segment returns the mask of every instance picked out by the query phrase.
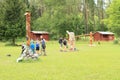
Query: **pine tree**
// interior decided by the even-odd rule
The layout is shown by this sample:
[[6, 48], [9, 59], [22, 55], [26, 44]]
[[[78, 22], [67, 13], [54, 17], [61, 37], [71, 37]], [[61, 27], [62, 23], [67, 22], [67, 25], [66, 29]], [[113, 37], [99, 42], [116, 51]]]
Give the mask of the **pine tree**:
[[23, 25], [24, 21], [23, 23], [24, 19], [23, 20], [24, 15], [23, 10], [24, 10], [23, 5], [20, 1], [21, 0], [5, 0], [5, 7], [4, 22], [4, 26], [6, 30], [5, 33], [5, 38], [8, 39], [12, 39], [12, 44], [15, 45], [15, 39], [23, 33], [25, 28], [23, 28], [24, 26]]

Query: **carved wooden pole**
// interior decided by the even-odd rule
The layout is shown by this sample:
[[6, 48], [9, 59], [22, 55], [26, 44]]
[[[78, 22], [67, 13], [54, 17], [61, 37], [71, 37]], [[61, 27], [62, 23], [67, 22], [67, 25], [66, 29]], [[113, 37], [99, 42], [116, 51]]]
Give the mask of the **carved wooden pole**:
[[26, 11], [25, 15], [26, 17], [26, 36], [30, 38], [31, 36], [31, 25], [30, 24], [31, 20], [31, 16], [30, 11]]
[[93, 34], [94, 33], [90, 32], [90, 46], [92, 46], [92, 45], [93, 39], [92, 41], [93, 37]]

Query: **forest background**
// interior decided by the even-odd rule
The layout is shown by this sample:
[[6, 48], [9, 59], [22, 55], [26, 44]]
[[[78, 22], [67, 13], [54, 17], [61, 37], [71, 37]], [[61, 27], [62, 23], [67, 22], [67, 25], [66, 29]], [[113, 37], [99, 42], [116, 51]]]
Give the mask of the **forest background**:
[[114, 32], [116, 37], [119, 37], [120, 35], [119, 30], [120, 32], [120, 0], [0, 0], [0, 41], [9, 40], [9, 38], [14, 45], [17, 38], [25, 37], [26, 35], [25, 14], [24, 16], [25, 12], [29, 10], [31, 13], [31, 26], [32, 30], [41, 31], [45, 31], [49, 32], [50, 36], [50, 39], [57, 39], [61, 36], [66, 36], [66, 30], [71, 31], [73, 31], [75, 34], [76, 35], [88, 34], [91, 30], [92, 32], [101, 31], [110, 31]]

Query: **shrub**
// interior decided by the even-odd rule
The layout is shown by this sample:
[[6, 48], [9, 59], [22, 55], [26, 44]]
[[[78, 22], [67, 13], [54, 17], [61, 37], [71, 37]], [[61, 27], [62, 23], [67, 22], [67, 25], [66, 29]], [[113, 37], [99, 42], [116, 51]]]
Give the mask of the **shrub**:
[[116, 40], [115, 39], [113, 43], [115, 44], [118, 44], [119, 42], [119, 40], [117, 39]]

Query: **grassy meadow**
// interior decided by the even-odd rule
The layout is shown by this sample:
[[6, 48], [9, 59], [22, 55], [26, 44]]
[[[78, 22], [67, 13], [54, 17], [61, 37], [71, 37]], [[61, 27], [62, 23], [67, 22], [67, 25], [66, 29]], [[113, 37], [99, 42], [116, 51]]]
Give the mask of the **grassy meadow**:
[[[90, 47], [87, 42], [78, 41], [76, 44], [76, 46], [79, 51], [71, 52], [70, 51], [66, 52], [60, 52], [59, 49], [59, 45], [57, 41], [50, 41], [48, 42], [47, 43], [47, 49], [46, 47], [47, 56], [40, 56], [38, 60], [38, 61], [33, 60], [25, 61], [18, 63], [17, 64], [16, 60], [20, 54], [21, 50], [21, 47], [19, 46], [7, 46], [6, 43], [0, 42], [0, 80], [120, 80], [120, 45], [114, 45], [113, 42], [101, 42], [101, 44], [99, 46], [96, 42], [94, 47]], [[7, 54], [11, 54], [11, 57], [6, 56]]]

